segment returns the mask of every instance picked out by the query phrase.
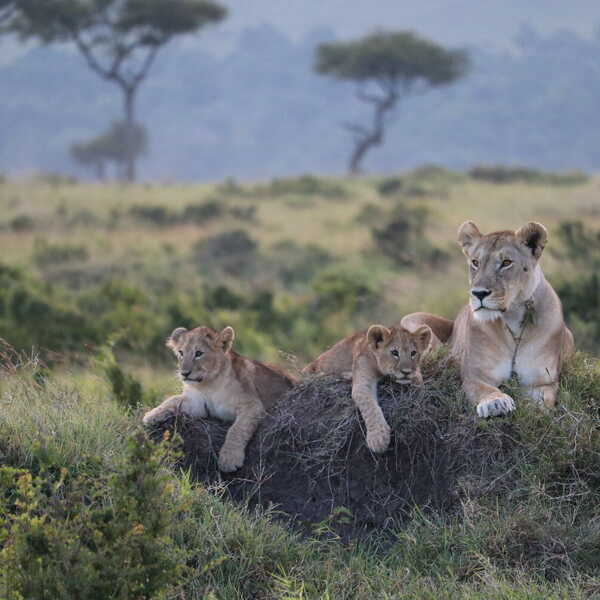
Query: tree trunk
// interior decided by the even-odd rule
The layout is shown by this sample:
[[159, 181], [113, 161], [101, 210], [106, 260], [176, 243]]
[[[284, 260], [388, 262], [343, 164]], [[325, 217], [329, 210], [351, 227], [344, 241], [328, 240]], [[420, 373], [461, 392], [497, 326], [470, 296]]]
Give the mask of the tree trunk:
[[390, 91], [386, 97], [377, 102], [371, 130], [366, 132], [357, 139], [356, 144], [349, 161], [349, 170], [352, 175], [358, 175], [361, 171], [360, 165], [366, 153], [371, 147], [379, 145], [383, 142], [384, 136], [384, 121], [387, 112], [394, 108], [398, 98], [396, 91]]
[[124, 179], [129, 182], [135, 181], [136, 177], [135, 133], [135, 88], [126, 88], [124, 92], [125, 124], [125, 138], [126, 144], [125, 167], [125, 174]]

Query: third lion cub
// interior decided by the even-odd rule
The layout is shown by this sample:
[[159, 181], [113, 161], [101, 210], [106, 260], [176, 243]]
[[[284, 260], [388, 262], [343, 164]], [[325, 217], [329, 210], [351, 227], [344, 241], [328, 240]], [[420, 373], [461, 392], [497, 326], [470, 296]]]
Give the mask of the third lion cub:
[[352, 398], [359, 409], [365, 423], [367, 431], [366, 439], [368, 447], [374, 452], [380, 453], [385, 451], [389, 445], [391, 430], [377, 401], [377, 383], [383, 376], [390, 376], [400, 383], [410, 383], [421, 385], [423, 380], [420, 369], [420, 358], [433, 346], [439, 345], [439, 341], [428, 325], [421, 325], [413, 330], [400, 324], [388, 328], [381, 325], [373, 325], [366, 331], [356, 333], [345, 338], [326, 351], [302, 370], [303, 374], [330, 374], [352, 379]]

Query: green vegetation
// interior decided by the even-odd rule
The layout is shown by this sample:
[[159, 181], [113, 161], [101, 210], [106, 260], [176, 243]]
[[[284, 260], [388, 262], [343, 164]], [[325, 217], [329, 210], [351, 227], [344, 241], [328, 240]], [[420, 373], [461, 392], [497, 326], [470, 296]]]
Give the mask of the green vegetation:
[[[387, 523], [385, 537], [343, 540], [336, 525], [346, 517], [338, 510], [303, 537], [289, 529], [276, 509], [253, 509], [227, 501], [219, 484], [207, 488], [180, 471], [177, 441], [152, 446], [139, 433], [141, 413], [176, 388], [172, 361], [163, 340], [175, 326], [234, 326], [239, 351], [294, 368], [345, 334], [374, 322], [392, 323], [407, 312], [423, 308], [452, 317], [464, 300], [466, 276], [455, 241], [457, 225], [470, 217], [485, 231], [518, 226], [529, 219], [543, 222], [551, 234], [542, 260], [545, 272], [562, 297], [579, 345], [598, 352], [600, 303], [594, 272], [600, 260], [596, 180], [569, 185], [514, 183], [497, 185], [431, 166], [389, 178], [346, 179], [303, 178], [251, 185], [230, 181], [214, 186], [84, 186], [67, 180], [7, 181], [0, 185], [2, 264], [0, 268], [0, 338], [11, 344], [0, 347], [0, 594], [9, 598], [69, 598], [76, 584], [80, 597], [199, 598], [330, 599], [410, 598], [425, 599], [587, 599], [599, 594], [598, 503], [600, 499], [600, 373], [597, 361], [580, 353], [561, 382], [560, 406], [553, 414], [541, 414], [522, 403], [511, 418], [478, 422], [467, 412], [452, 372], [437, 372], [427, 380], [427, 393], [436, 399], [426, 414], [450, 415], [473, 445], [474, 459], [489, 455], [488, 470], [460, 472], [458, 495], [447, 505], [415, 507], [408, 520]], [[26, 216], [26, 228], [9, 225]]]

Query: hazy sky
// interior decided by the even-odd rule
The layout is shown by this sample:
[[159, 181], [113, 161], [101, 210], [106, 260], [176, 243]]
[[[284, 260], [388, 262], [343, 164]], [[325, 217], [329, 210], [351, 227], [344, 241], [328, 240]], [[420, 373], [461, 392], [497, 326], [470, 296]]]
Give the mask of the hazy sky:
[[565, 28], [573, 29], [581, 33], [590, 33], [600, 21], [600, 0], [222, 0], [231, 10], [226, 28], [232, 30], [261, 23], [269, 23], [295, 37], [301, 35], [310, 29], [322, 25], [329, 26], [341, 36], [346, 37], [359, 35], [377, 27], [414, 29], [439, 41], [456, 45], [467, 43], [491, 43], [495, 45], [507, 45], [522, 24], [528, 23], [544, 32]]
[[[591, 34], [600, 24], [600, 0], [217, 0], [230, 8], [229, 18], [222, 24], [203, 31], [199, 40], [204, 49], [220, 54], [226, 52], [234, 45], [241, 30], [249, 26], [271, 24], [293, 38], [300, 37], [312, 29], [323, 26], [333, 29], [339, 37], [351, 37], [363, 34], [376, 28], [397, 29], [411, 29], [442, 43], [458, 46], [474, 44], [507, 47], [521, 26], [527, 24], [544, 33], [566, 28], [585, 34]], [[11, 62], [26, 49], [11, 40], [0, 42], [0, 64]]]

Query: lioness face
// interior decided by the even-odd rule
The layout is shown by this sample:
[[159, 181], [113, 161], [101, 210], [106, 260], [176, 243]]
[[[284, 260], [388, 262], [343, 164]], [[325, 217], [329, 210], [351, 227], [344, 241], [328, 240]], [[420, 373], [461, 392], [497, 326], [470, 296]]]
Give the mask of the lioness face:
[[432, 332], [427, 325], [420, 326], [414, 333], [399, 327], [386, 328], [380, 325], [372, 325], [367, 332], [368, 344], [376, 360], [378, 368], [383, 375], [392, 377], [400, 383], [411, 383], [422, 384], [422, 378], [420, 370], [420, 358], [430, 344]]
[[179, 360], [179, 373], [182, 381], [188, 384], [197, 385], [213, 380], [220, 374], [228, 363], [227, 354], [232, 346], [234, 338], [234, 330], [228, 326], [219, 333], [208, 327], [199, 327], [190, 331], [181, 327], [174, 330], [167, 341], [167, 346], [171, 348]]
[[482, 235], [474, 223], [468, 220], [459, 229], [458, 240], [467, 258], [470, 288], [470, 306], [476, 319], [485, 321], [497, 319], [516, 302], [524, 302], [531, 297], [539, 281], [538, 260], [541, 255], [547, 240], [547, 232], [543, 225], [531, 222], [516, 231], [503, 231]]

